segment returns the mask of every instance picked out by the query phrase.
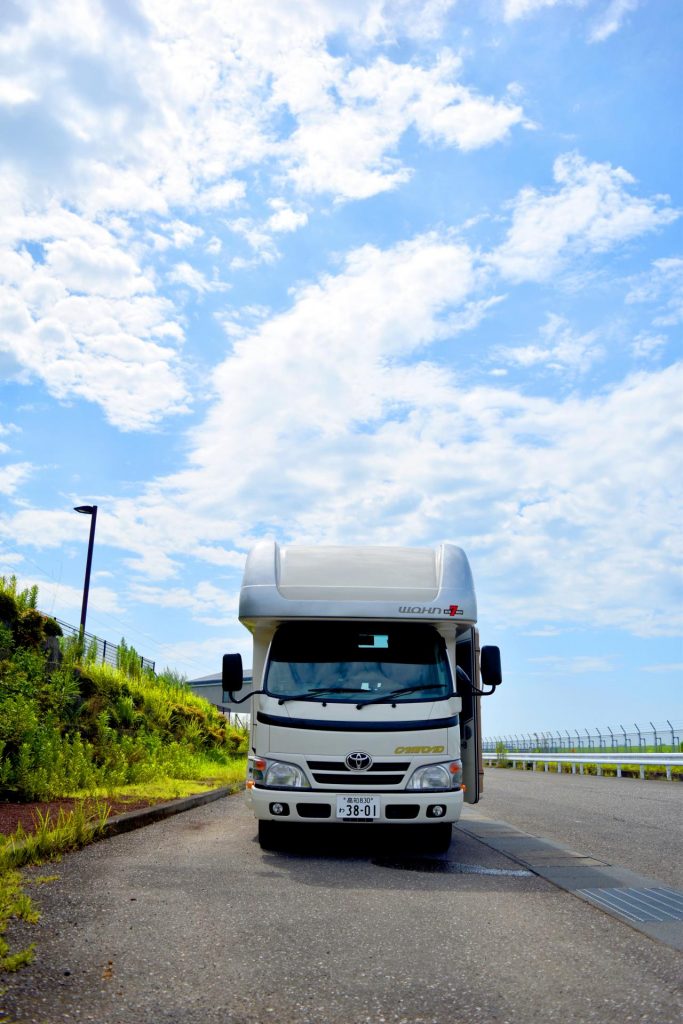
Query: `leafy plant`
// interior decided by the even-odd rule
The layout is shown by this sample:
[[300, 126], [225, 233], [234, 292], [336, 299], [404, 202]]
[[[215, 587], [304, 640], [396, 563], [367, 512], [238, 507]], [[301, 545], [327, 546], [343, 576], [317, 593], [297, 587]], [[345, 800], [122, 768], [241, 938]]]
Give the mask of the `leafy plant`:
[[5, 577], [0, 577], [0, 622], [12, 628], [16, 622], [18, 617], [18, 610], [15, 598], [11, 593], [1, 588]]
[[20, 612], [37, 607], [38, 590], [38, 586], [34, 585], [23, 590], [19, 591], [16, 574], [8, 577], [4, 576], [0, 576], [0, 593], [9, 596], [15, 604], [16, 609]]
[[507, 758], [508, 752], [504, 742], [502, 741], [498, 741], [495, 748], [497, 767], [504, 767], [507, 763]]
[[63, 631], [60, 625], [55, 619], [45, 615], [43, 622], [43, 631], [46, 637], [54, 636], [55, 637], [59, 637], [63, 636]]

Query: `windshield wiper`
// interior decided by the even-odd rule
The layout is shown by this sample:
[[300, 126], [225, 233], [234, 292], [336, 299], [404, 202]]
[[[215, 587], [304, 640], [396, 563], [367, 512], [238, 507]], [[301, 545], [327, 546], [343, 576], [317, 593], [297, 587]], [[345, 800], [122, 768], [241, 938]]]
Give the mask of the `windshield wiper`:
[[366, 691], [361, 688], [338, 687], [319, 688], [307, 691], [305, 694], [288, 696], [278, 699], [278, 704], [282, 705], [287, 702], [293, 700], [315, 700], [318, 696], [342, 693], [361, 693]]
[[420, 690], [430, 690], [443, 689], [442, 684], [432, 684], [428, 685], [415, 685], [408, 687], [404, 687], [378, 697], [357, 704], [356, 707], [359, 710], [366, 706], [373, 704], [392, 701], [395, 697]]

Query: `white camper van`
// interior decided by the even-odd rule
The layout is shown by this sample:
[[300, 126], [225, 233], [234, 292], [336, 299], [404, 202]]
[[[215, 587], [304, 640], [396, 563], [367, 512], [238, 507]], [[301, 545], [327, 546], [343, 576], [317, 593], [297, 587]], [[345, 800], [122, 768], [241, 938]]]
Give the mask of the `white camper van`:
[[[395, 547], [304, 547], [261, 542], [248, 554], [240, 596], [239, 619], [253, 634], [253, 691], [243, 699], [251, 713], [247, 790], [258, 823], [259, 841], [265, 849], [276, 845], [283, 823], [338, 823], [339, 827], [389, 825], [411, 830], [431, 849], [446, 849], [464, 800], [477, 803], [482, 790], [480, 698], [501, 683], [499, 648], [479, 646], [475, 592], [468, 560], [462, 549], [446, 542], [434, 549]], [[223, 686], [233, 700], [243, 684], [241, 656], [224, 655]]]

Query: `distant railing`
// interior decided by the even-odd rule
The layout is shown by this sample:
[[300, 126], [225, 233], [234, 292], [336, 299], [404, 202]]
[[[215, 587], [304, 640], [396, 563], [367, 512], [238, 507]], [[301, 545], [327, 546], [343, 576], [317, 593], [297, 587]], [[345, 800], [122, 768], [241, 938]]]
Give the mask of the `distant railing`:
[[530, 766], [533, 770], [538, 763], [543, 763], [545, 772], [549, 772], [551, 763], [556, 765], [557, 772], [561, 773], [563, 764], [571, 765], [572, 774], [576, 774], [578, 766], [579, 774], [583, 774], [586, 765], [595, 766], [597, 775], [602, 776], [606, 765], [615, 767], [617, 778], [622, 777], [622, 770], [625, 765], [638, 767], [640, 779], [645, 779], [645, 768], [665, 767], [667, 780], [672, 780], [672, 767], [683, 767], [683, 753], [649, 753], [635, 752], [631, 754], [558, 754], [550, 755], [524, 752], [517, 754], [484, 754], [484, 763], [503, 767], [511, 763], [514, 767], [521, 763], [523, 767]]
[[[115, 667], [119, 666], [120, 657], [119, 653], [121, 644], [108, 641], [86, 632], [83, 636], [84, 640], [84, 650], [88, 652], [94, 649], [96, 661], [109, 664]], [[57, 619], [62, 631], [65, 636], [79, 636], [80, 628]], [[140, 656], [140, 664], [143, 670], [155, 671], [155, 662]]]
[[543, 753], [588, 751], [605, 752], [654, 751], [681, 750], [681, 737], [683, 733], [683, 724], [673, 725], [668, 719], [666, 725], [656, 725], [650, 722], [646, 728], [634, 723], [633, 730], [620, 725], [614, 728], [607, 726], [602, 731], [596, 727], [592, 733], [589, 729], [559, 730], [513, 734], [489, 737], [483, 740], [483, 752], [494, 752], [498, 749], [504, 749], [509, 752], [533, 752]]

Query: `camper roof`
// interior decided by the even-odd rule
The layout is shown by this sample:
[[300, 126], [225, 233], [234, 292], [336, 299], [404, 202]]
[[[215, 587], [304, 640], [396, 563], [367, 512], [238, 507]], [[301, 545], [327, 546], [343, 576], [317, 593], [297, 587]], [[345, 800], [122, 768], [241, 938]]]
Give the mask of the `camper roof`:
[[467, 557], [460, 547], [445, 542], [435, 548], [308, 546], [281, 546], [276, 542], [264, 540], [251, 549], [247, 559], [240, 596], [239, 619], [249, 627], [263, 620], [334, 618], [401, 620], [475, 622], [477, 613], [473, 581]]

